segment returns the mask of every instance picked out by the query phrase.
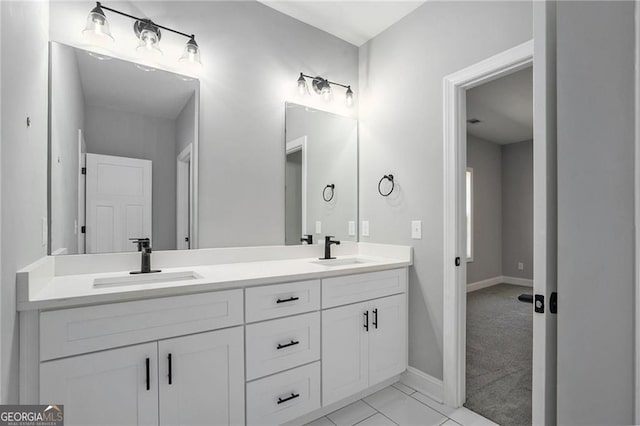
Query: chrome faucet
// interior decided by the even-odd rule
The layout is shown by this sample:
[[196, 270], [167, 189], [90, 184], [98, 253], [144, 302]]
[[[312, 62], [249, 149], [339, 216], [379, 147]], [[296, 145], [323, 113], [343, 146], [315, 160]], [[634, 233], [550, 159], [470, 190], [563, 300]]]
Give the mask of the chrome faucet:
[[325, 236], [324, 257], [319, 260], [324, 260], [335, 259], [335, 257], [331, 257], [331, 245], [333, 244], [340, 245], [340, 241], [336, 240], [332, 240], [333, 236]]
[[152, 250], [149, 238], [132, 238], [130, 239], [133, 243], [138, 245], [138, 251], [141, 252], [141, 271], [133, 271], [129, 274], [137, 274], [154, 273], [161, 272], [161, 270], [151, 270], [151, 256]]

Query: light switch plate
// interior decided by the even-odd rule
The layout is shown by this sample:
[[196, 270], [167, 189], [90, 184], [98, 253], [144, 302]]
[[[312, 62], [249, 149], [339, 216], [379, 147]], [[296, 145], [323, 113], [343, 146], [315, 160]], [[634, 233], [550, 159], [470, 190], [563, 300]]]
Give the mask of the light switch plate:
[[369, 237], [369, 221], [365, 220], [363, 220], [362, 223], [362, 236], [365, 237]]
[[517, 265], [518, 270], [522, 271], [523, 269], [524, 271], [524, 263], [522, 262], [518, 262]]
[[422, 224], [421, 220], [413, 220], [411, 223], [411, 238], [414, 239], [421, 239], [422, 237], [422, 230], [421, 228]]
[[321, 234], [322, 230], [322, 228], [321, 221], [316, 221], [315, 224], [315, 233], [317, 234]]
[[351, 236], [355, 236], [356, 232], [356, 228], [355, 221], [349, 221], [348, 224], [348, 235]]

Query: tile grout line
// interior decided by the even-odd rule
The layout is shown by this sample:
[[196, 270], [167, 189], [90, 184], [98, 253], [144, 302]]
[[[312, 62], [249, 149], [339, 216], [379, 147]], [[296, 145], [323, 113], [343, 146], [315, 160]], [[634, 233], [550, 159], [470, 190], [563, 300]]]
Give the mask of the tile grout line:
[[386, 418], [394, 424], [397, 425], [399, 424], [397, 423], [376, 408], [374, 407], [363, 399], [361, 401], [365, 403], [365, 404], [369, 406], [377, 412], [375, 413], [378, 413], [382, 415], [382, 416]]
[[[412, 398], [423, 405], [450, 419], [450, 417], [449, 416], [438, 409], [429, 405], [426, 403], [412, 396], [415, 394], [415, 393], [419, 393], [417, 390], [414, 394], [408, 395]], [[428, 398], [430, 398], [429, 397], [423, 394], [420, 394]]]
[[354, 424], [351, 426], [355, 426], [376, 415], [376, 414], [380, 414], [379, 413], [376, 409], [376, 412], [370, 415]]

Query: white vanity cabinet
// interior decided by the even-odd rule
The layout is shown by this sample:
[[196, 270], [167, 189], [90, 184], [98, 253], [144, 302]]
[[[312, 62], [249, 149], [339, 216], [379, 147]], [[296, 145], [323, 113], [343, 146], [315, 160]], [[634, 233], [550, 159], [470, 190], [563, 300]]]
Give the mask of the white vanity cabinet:
[[[334, 403], [403, 372], [407, 365], [407, 319], [406, 294], [406, 270], [393, 270], [384, 272], [342, 277], [323, 281], [323, 302], [332, 306], [340, 302], [339, 294], [344, 295], [344, 300], [349, 302], [378, 297], [368, 301], [322, 310], [322, 373], [323, 405]], [[374, 285], [367, 285], [369, 280]]]
[[41, 363], [41, 401], [55, 401], [65, 405], [65, 423], [69, 425], [202, 425], [206, 424], [227, 425], [243, 424], [244, 418], [244, 386], [243, 339], [242, 327], [227, 329], [104, 351], [45, 362]]

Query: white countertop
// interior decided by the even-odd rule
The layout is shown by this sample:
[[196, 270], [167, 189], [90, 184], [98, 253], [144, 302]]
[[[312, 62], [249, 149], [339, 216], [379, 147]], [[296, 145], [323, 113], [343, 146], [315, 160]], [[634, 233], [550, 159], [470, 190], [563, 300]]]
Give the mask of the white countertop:
[[[56, 258], [48, 257], [31, 265], [18, 273], [18, 310], [53, 309], [123, 301], [247, 287], [252, 286], [324, 278], [405, 267], [412, 264], [411, 247], [356, 243], [355, 249], [347, 249], [341, 257], [337, 252], [338, 259], [359, 259], [362, 263], [335, 265], [318, 264], [318, 257], [298, 257], [310, 253], [317, 254], [317, 248], [299, 249], [296, 253], [289, 249], [282, 249], [282, 254], [285, 258], [278, 259], [260, 260], [254, 248], [250, 261], [242, 261], [243, 249], [234, 249], [235, 261], [227, 263], [183, 265], [171, 267], [171, 261], [164, 260], [168, 267], [153, 263], [153, 268], [162, 268], [162, 274], [184, 271], [194, 271], [200, 278], [192, 279], [124, 284], [98, 287], [93, 285], [96, 279], [115, 277], [129, 277], [130, 269], [114, 270], [113, 263], [107, 268], [110, 272], [86, 273], [86, 267], [78, 274], [69, 274], [72, 266], [55, 267]], [[65, 269], [65, 275], [56, 274], [57, 269]], [[91, 268], [100, 271], [99, 262]], [[176, 256], [184, 257], [185, 253], [176, 252]], [[293, 254], [296, 258], [286, 258], [287, 254]], [[192, 254], [201, 258], [204, 253]], [[220, 253], [221, 249], [209, 249]], [[270, 252], [268, 258], [275, 257]], [[182, 259], [179, 263], [189, 263]]]

